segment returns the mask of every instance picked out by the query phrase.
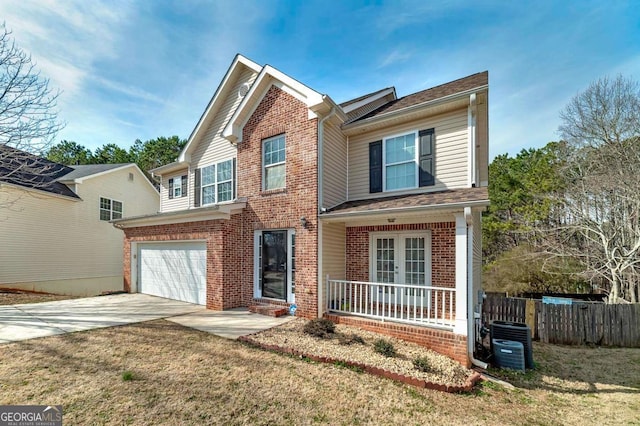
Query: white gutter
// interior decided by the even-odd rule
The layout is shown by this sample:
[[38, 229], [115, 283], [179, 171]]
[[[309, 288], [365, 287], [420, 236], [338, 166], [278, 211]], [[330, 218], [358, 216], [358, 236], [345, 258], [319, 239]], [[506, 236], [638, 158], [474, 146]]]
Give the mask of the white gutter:
[[464, 215], [467, 226], [467, 248], [468, 252], [467, 257], [467, 348], [469, 360], [474, 365], [485, 370], [488, 368], [488, 364], [475, 358], [474, 355], [475, 331], [475, 317], [473, 307], [473, 222], [472, 209], [469, 207], [464, 207]]
[[476, 93], [472, 93], [470, 96], [468, 111], [468, 150], [469, 148], [468, 157], [468, 169], [469, 183], [471, 187], [477, 186], [476, 177], [476, 118], [477, 114], [476, 99]]

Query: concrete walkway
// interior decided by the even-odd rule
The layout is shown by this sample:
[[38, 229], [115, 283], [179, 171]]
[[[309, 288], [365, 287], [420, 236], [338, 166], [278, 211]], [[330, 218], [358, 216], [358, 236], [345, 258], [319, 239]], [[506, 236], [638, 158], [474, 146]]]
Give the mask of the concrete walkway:
[[79, 331], [116, 326], [164, 318], [182, 325], [232, 339], [269, 328], [287, 321], [294, 317], [272, 318], [250, 313], [246, 310], [236, 310], [219, 312], [206, 310], [204, 306], [139, 294], [121, 294], [115, 295], [30, 304], [0, 306], [0, 344]]

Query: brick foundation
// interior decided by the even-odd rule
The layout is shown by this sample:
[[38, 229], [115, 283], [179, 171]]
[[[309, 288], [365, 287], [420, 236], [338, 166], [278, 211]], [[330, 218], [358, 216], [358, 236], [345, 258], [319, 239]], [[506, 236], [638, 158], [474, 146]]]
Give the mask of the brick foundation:
[[455, 334], [450, 331], [442, 330], [426, 327], [390, 322], [385, 322], [359, 317], [325, 313], [324, 317], [338, 324], [343, 324], [386, 335], [407, 341], [412, 342], [449, 357], [459, 362], [466, 367], [470, 367], [471, 364], [467, 354], [467, 337]]

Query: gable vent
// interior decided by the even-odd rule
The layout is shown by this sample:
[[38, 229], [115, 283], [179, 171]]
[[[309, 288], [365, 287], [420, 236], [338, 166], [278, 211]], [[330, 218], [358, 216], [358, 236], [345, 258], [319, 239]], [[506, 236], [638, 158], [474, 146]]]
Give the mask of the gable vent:
[[249, 83], [245, 83], [241, 85], [238, 91], [238, 96], [241, 98], [243, 98], [248, 92], [250, 88], [250, 84]]
[[133, 173], [129, 173], [128, 178], [129, 181], [134, 181], [134, 175]]

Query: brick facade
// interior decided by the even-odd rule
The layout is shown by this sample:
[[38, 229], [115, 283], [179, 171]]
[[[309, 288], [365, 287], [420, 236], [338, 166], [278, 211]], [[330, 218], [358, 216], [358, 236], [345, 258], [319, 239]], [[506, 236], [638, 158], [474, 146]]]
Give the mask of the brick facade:
[[374, 232], [398, 232], [431, 230], [431, 244], [432, 286], [455, 288], [455, 222], [442, 222], [440, 223], [426, 223], [395, 225], [361, 226], [346, 228], [346, 279], [356, 281], [370, 281], [369, 272], [369, 233]]
[[[317, 144], [317, 119], [309, 119], [306, 105], [280, 89], [272, 86], [244, 127], [243, 140], [238, 146], [237, 159], [237, 196], [247, 198], [246, 208], [241, 213], [232, 215], [230, 220], [216, 220], [131, 228], [125, 228], [124, 277], [124, 291], [131, 291], [130, 276], [131, 242], [148, 242], [204, 240], [207, 247], [207, 308], [217, 310], [250, 305], [254, 298], [254, 234], [256, 230], [277, 230], [294, 229], [296, 236], [296, 289], [295, 300], [298, 307], [297, 315], [314, 319], [317, 315]], [[282, 190], [262, 191], [262, 142], [265, 138], [285, 134], [286, 152], [286, 187]], [[302, 228], [300, 220], [303, 216], [307, 219], [307, 228]], [[260, 302], [272, 302], [262, 298]]]
[[[273, 85], [243, 128], [243, 140], [238, 146], [237, 158], [238, 168], [238, 197], [247, 197], [247, 205], [242, 215], [242, 241], [244, 261], [242, 276], [243, 282], [253, 282], [254, 267], [253, 258], [254, 230], [295, 229], [296, 239], [296, 288], [295, 301], [298, 307], [297, 315], [310, 318], [316, 317], [318, 312], [317, 299], [317, 218], [318, 206], [317, 179], [317, 119], [309, 119], [307, 105]], [[262, 143], [264, 139], [285, 134], [286, 158], [286, 186], [283, 190], [262, 191]], [[302, 228], [300, 220], [303, 216], [307, 221], [307, 228]]]
[[206, 242], [207, 254], [207, 264], [206, 277], [207, 295], [206, 308], [216, 310], [221, 310], [248, 305], [253, 295], [252, 282], [247, 283], [242, 281], [239, 267], [243, 261], [243, 249], [240, 244], [240, 239], [241, 220], [240, 215], [232, 215], [230, 220], [214, 220], [130, 228], [125, 228], [124, 251], [124, 291], [131, 291], [131, 243], [151, 242], [192, 241], [198, 240]]

